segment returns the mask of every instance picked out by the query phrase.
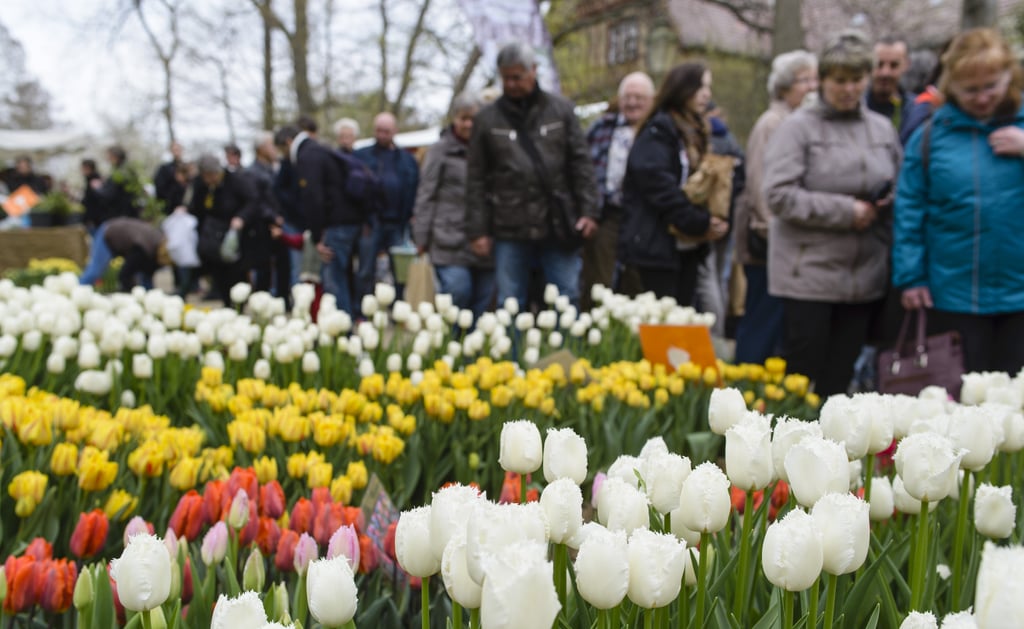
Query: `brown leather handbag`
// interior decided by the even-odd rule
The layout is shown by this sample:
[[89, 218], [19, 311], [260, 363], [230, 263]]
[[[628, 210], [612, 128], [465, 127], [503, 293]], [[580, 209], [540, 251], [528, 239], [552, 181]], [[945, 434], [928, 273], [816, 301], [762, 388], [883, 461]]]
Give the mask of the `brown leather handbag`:
[[[889, 394], [905, 394], [915, 396], [925, 387], [933, 385], [944, 387], [953, 398], [958, 400], [964, 371], [961, 340], [958, 332], [952, 331], [926, 337], [926, 312], [923, 307], [915, 311], [906, 311], [895, 347], [880, 351], [878, 357], [878, 392]], [[915, 340], [908, 341], [908, 332], [914, 317], [917, 322]]]

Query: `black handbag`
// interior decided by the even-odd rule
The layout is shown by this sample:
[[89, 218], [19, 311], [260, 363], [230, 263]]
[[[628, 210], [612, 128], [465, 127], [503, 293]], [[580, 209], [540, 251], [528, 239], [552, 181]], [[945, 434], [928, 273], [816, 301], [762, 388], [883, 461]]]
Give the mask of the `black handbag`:
[[205, 262], [218, 263], [222, 262], [221, 248], [230, 226], [229, 221], [213, 216], [206, 216], [203, 220], [198, 234], [197, 251], [201, 259]]
[[[964, 372], [961, 340], [958, 332], [952, 331], [926, 337], [926, 313], [923, 307], [915, 312], [906, 310], [895, 347], [880, 352], [878, 358], [878, 392], [889, 394], [903, 394], [915, 396], [925, 387], [934, 385], [943, 387], [958, 400]], [[908, 333], [913, 318], [916, 318], [917, 327], [914, 340], [908, 342]]]

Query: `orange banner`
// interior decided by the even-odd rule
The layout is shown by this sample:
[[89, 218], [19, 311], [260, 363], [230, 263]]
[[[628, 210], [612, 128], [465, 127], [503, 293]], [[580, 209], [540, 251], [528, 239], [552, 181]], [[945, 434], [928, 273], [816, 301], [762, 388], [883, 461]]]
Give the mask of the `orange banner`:
[[34, 207], [39, 201], [38, 195], [27, 185], [22, 185], [9, 195], [2, 205], [5, 212], [12, 217], [20, 217]]
[[691, 362], [702, 367], [715, 367], [716, 357], [708, 327], [700, 325], [656, 325], [640, 324], [639, 329], [639, 336], [645, 359], [654, 364], [661, 364], [675, 370], [679, 365]]

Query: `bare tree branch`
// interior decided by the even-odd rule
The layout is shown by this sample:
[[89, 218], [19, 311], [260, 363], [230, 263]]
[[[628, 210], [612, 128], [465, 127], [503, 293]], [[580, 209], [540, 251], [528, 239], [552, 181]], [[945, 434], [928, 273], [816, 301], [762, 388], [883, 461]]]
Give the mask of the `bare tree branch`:
[[469, 57], [464, 66], [453, 87], [452, 98], [449, 103], [448, 112], [451, 113], [452, 104], [457, 96], [465, 90], [471, 76], [482, 57], [482, 52], [479, 47], [474, 45]]
[[381, 77], [380, 100], [378, 111], [384, 111], [388, 109], [387, 86], [389, 80], [388, 49], [387, 39], [390, 27], [386, 0], [379, 0], [379, 9], [382, 25], [382, 30], [378, 41], [381, 59]]
[[771, 33], [773, 9], [768, 3], [757, 0], [702, 0], [704, 3], [726, 9], [743, 24], [759, 33]]
[[410, 36], [406, 48], [401, 83], [399, 92], [394, 104], [393, 112], [401, 119], [404, 100], [412, 80], [413, 61], [416, 48], [419, 40], [424, 30], [424, 25], [426, 16], [431, 4], [431, 0], [422, 0], [422, 2], [416, 23]]

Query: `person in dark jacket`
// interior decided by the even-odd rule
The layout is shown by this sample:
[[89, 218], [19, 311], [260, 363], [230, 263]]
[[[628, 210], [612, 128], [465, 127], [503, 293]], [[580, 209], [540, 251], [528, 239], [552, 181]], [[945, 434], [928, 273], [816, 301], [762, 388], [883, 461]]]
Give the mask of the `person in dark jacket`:
[[103, 210], [100, 222], [119, 217], [139, 218], [139, 209], [136, 202], [138, 197], [144, 192], [136, 174], [127, 163], [127, 156], [125, 151], [120, 145], [114, 145], [107, 148], [106, 157], [112, 168], [111, 172], [107, 179], [101, 183], [95, 180], [92, 184], [102, 202]]
[[282, 227], [284, 223], [274, 191], [277, 165], [277, 151], [272, 132], [261, 132], [254, 144], [255, 159], [244, 172], [254, 184], [258, 197], [258, 220], [246, 230], [252, 245], [246, 254], [247, 260], [246, 266], [253, 269], [255, 290], [273, 291], [274, 296], [286, 297], [291, 287], [291, 272], [290, 253], [284, 244], [271, 237], [270, 226]]
[[659, 297], [674, 297], [681, 305], [692, 305], [695, 296], [698, 268], [707, 251], [704, 242], [723, 238], [728, 233], [729, 222], [711, 216], [707, 208], [693, 204], [681, 188], [691, 174], [697, 171], [701, 160], [708, 150], [709, 132], [704, 114], [711, 97], [711, 73], [704, 64], [691, 62], [678, 65], [669, 72], [655, 99], [652, 112], [641, 126], [629, 155], [623, 188], [625, 216], [620, 245], [620, 256], [624, 263], [637, 267], [644, 290], [652, 291]]
[[160, 165], [154, 174], [153, 181], [156, 199], [162, 203], [162, 208], [165, 214], [169, 214], [182, 204], [186, 188], [186, 184], [180, 181], [176, 174], [183, 164], [183, 148], [181, 144], [175, 141], [170, 144], [171, 160]]
[[102, 183], [102, 177], [99, 173], [95, 159], [83, 159], [80, 164], [80, 171], [84, 179], [84, 186], [81, 202], [84, 210], [83, 221], [90, 234], [94, 234], [102, 219], [103, 207], [97, 189]]
[[453, 103], [453, 121], [437, 143], [430, 148], [424, 159], [412, 224], [413, 239], [420, 253], [428, 253], [434, 266], [438, 282], [437, 291], [452, 295], [453, 303], [461, 309], [472, 309], [476, 318], [488, 310], [494, 298], [494, 267], [492, 259], [478, 257], [470, 250], [465, 231], [465, 204], [466, 158], [468, 143], [471, 136], [474, 117], [479, 110], [479, 100], [471, 94], [460, 94]]
[[[205, 269], [213, 278], [212, 296], [220, 299], [226, 304], [230, 303], [230, 290], [233, 285], [245, 280], [246, 267], [239, 258], [225, 259], [222, 253], [222, 246], [229, 230], [235, 230], [236, 234], [243, 235], [246, 225], [256, 225], [259, 220], [258, 196], [255, 187], [244, 174], [231, 172], [222, 166], [217, 158], [210, 154], [204, 154], [199, 158], [197, 165], [199, 173], [192, 185], [193, 191], [189, 211], [196, 216], [199, 222], [198, 231], [199, 235], [198, 250]], [[242, 255], [250, 245], [241, 235], [240, 244]]]
[[889, 119], [901, 137], [911, 119], [910, 113], [914, 106], [914, 94], [908, 92], [901, 86], [901, 78], [910, 67], [908, 46], [905, 40], [895, 36], [881, 37], [873, 46], [873, 63], [869, 85], [864, 94], [864, 104], [871, 110]]
[[353, 310], [351, 290], [348, 279], [348, 266], [365, 221], [359, 209], [347, 202], [344, 196], [345, 172], [338, 158], [331, 154], [331, 150], [317, 142], [306, 130], [285, 141], [299, 191], [297, 202], [304, 222], [325, 264], [323, 271], [325, 290], [334, 295], [339, 309], [352, 314]]
[[965, 371], [1004, 371], [1015, 375], [1024, 365], [1024, 257], [1019, 255], [1021, 234], [1024, 230], [1022, 161], [1024, 154], [1024, 110], [1021, 97], [1024, 79], [1012, 48], [994, 29], [973, 29], [959, 34], [942, 58], [944, 70], [938, 85], [946, 100], [929, 123], [911, 136], [897, 187], [894, 218], [893, 283], [902, 290], [902, 305], [909, 310], [929, 308], [929, 333], [957, 331], [963, 344]]
[[[378, 215], [372, 216], [368, 229], [364, 231], [359, 243], [359, 264], [357, 275], [356, 306], [363, 296], [374, 291], [377, 256], [382, 252], [388, 252], [390, 248], [404, 243], [415, 203], [419, 177], [418, 165], [412, 155], [395, 144], [394, 137], [397, 131], [397, 122], [392, 114], [383, 111], [374, 118], [374, 134], [376, 142], [372, 145], [355, 151], [354, 156], [365, 164], [377, 177], [384, 191], [385, 201]], [[394, 265], [389, 253], [389, 265], [393, 271]], [[398, 294], [401, 298], [401, 285], [397, 285]]]
[[537, 65], [532, 48], [519, 42], [504, 46], [496, 58], [505, 93], [476, 116], [467, 161], [466, 231], [473, 253], [484, 257], [493, 253], [497, 272], [497, 298], [499, 303], [512, 296], [525, 308], [532, 264], [538, 261], [547, 282], [556, 285], [560, 293], [579, 303], [579, 239], [593, 238], [598, 227], [597, 187], [587, 143], [570, 101], [541, 89], [537, 82]]
[[122, 257], [124, 261], [118, 276], [121, 291], [128, 291], [138, 284], [148, 289], [152, 288], [152, 276], [159, 267], [171, 264], [167, 251], [165, 237], [160, 229], [143, 220], [124, 217], [117, 217], [104, 222], [94, 234], [90, 254], [89, 263], [79, 280], [81, 285], [91, 285], [100, 280], [114, 257]]
[[50, 186], [48, 186], [45, 179], [34, 171], [32, 159], [26, 155], [21, 155], [16, 158], [14, 172], [10, 174], [7, 184], [10, 192], [14, 192], [23, 185], [27, 186], [40, 197], [49, 192]]

